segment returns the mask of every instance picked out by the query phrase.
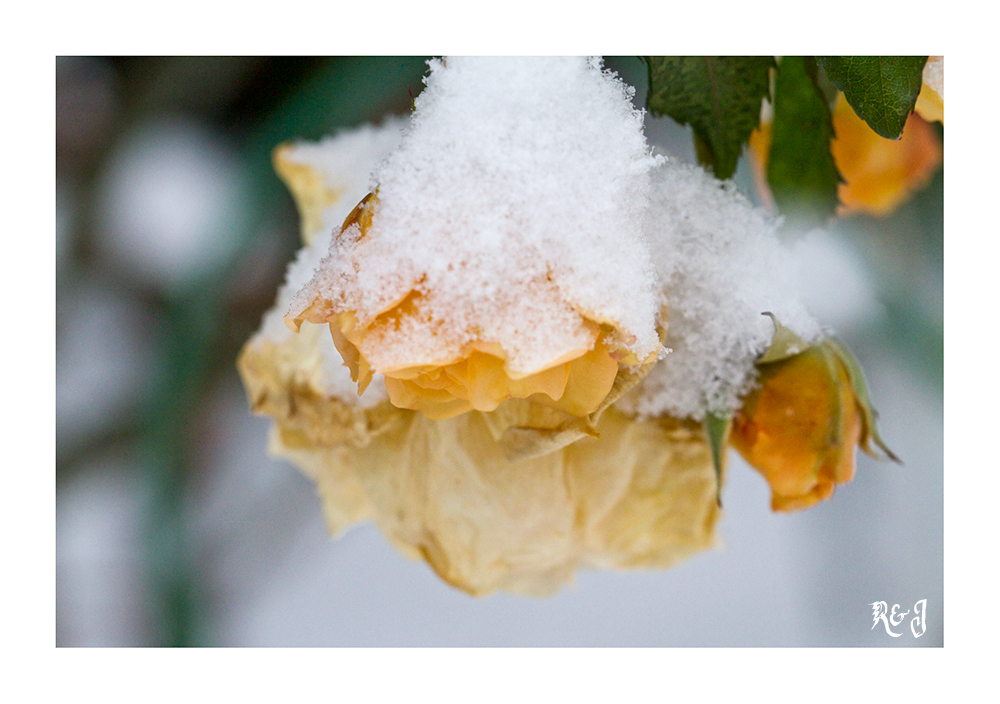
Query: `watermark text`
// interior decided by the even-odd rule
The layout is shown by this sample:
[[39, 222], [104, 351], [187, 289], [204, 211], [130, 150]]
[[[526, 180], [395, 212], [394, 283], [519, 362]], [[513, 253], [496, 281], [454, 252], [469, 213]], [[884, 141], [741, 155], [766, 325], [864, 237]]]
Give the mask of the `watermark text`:
[[[884, 626], [886, 633], [892, 637], [900, 637], [904, 628], [899, 628], [904, 620], [911, 612], [911, 610], [901, 611], [900, 604], [895, 604], [890, 608], [885, 601], [877, 601], [869, 604], [873, 610], [873, 624], [870, 630], [874, 630], [880, 623]], [[926, 598], [915, 602], [912, 610], [913, 616], [910, 621], [910, 630], [914, 638], [920, 638], [926, 631]], [[900, 632], [895, 632], [894, 628], [898, 628]]]

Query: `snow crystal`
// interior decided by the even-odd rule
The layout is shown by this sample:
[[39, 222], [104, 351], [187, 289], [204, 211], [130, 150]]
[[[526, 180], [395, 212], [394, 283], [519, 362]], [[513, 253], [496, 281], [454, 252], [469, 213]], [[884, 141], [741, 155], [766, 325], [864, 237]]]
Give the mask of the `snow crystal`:
[[337, 311], [354, 310], [362, 324], [396, 305], [413, 290], [419, 294], [418, 312], [383, 330], [375, 368], [441, 362], [475, 341], [501, 344], [511, 373], [533, 372], [566, 351], [590, 346], [580, 315], [619, 329], [622, 343], [640, 358], [657, 351], [655, 274], [643, 236], [650, 170], [659, 160], [652, 155], [642, 131], [643, 114], [631, 105], [633, 90], [591, 58], [453, 58], [432, 61], [403, 143], [376, 171], [377, 203], [371, 225], [363, 237], [356, 225], [334, 239], [328, 258], [293, 303], [292, 313], [299, 314], [318, 298]]
[[637, 389], [617, 405], [642, 417], [665, 414], [702, 420], [706, 410], [717, 413], [734, 410], [755, 381], [754, 359], [768, 347], [774, 331], [771, 319], [761, 314], [767, 311], [806, 340], [816, 340], [821, 330], [807, 312], [797, 297], [795, 259], [778, 241], [775, 221], [762, 209], [753, 207], [729, 182], [722, 184], [702, 170], [672, 161], [659, 167], [653, 175], [652, 203], [647, 218], [650, 247], [664, 293], [660, 303], [667, 308], [667, 337], [664, 345], [673, 351], [658, 363]]

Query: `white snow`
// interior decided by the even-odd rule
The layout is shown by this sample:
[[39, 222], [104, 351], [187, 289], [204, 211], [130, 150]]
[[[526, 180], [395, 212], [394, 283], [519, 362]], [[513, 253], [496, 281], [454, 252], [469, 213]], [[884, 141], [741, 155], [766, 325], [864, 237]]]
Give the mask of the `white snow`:
[[721, 413], [737, 408], [741, 396], [751, 389], [755, 379], [754, 359], [770, 345], [774, 324], [761, 313], [770, 312], [806, 340], [813, 340], [821, 333], [818, 323], [806, 312], [797, 293], [796, 258], [778, 241], [777, 224], [762, 208], [755, 208], [730, 182], [721, 183], [701, 169], [671, 160], [657, 169], [653, 178], [653, 200], [648, 216], [648, 233], [668, 315], [666, 346], [672, 350], [619, 406], [645, 417], [665, 414], [702, 420], [706, 410]]
[[[378, 330], [379, 368], [441, 362], [472, 341], [500, 342], [513, 372], [533, 370], [586, 339], [579, 315], [616, 326], [639, 357], [658, 349], [655, 325], [666, 310], [666, 353], [643, 383], [617, 405], [643, 417], [665, 414], [701, 420], [706, 412], [733, 411], [755, 382], [755, 359], [768, 347], [774, 330], [768, 312], [809, 342], [818, 338], [822, 329], [802, 305], [795, 254], [778, 240], [776, 220], [739, 193], [731, 182], [721, 183], [700, 169], [652, 155], [643, 136], [642, 114], [630, 105], [631, 89], [590, 59], [451, 59], [429, 62], [431, 70], [399, 148], [375, 166], [395, 145], [386, 132], [367, 127], [315, 145], [297, 145], [295, 158], [323, 171], [328, 186], [348, 188], [352, 198], [339, 201], [325, 219], [335, 236], [324, 233], [293, 262], [275, 308], [266, 316], [261, 334], [279, 342], [291, 333], [281, 324], [283, 312], [300, 313], [318, 299], [331, 311], [354, 310], [362, 324], [395, 305], [413, 289], [420, 294], [416, 312]], [[375, 167], [369, 187], [379, 189], [373, 224], [363, 236], [357, 224], [340, 233], [339, 223], [367, 191], [359, 185]], [[350, 378], [328, 336], [323, 337], [323, 354], [330, 371], [330, 393], [358, 403]], [[377, 400], [384, 398], [383, 384], [375, 384]]]
[[642, 113], [629, 102], [633, 91], [591, 59], [549, 58], [454, 58], [431, 62], [425, 90], [417, 97], [411, 126], [401, 146], [375, 173], [379, 202], [371, 227], [362, 239], [356, 225], [337, 238], [316, 276], [293, 301], [292, 314], [301, 312], [318, 297], [336, 311], [355, 310], [362, 324], [392, 307], [412, 290], [420, 293], [418, 314], [406, 317], [379, 342], [380, 357], [374, 368], [441, 363], [475, 341], [500, 344], [507, 356], [507, 368], [516, 374], [536, 371], [567, 351], [591, 345], [579, 316], [610, 323], [622, 332], [626, 347], [642, 358], [660, 346], [655, 330], [655, 277], [643, 237], [643, 217], [648, 201], [648, 171], [656, 164], [642, 132]]

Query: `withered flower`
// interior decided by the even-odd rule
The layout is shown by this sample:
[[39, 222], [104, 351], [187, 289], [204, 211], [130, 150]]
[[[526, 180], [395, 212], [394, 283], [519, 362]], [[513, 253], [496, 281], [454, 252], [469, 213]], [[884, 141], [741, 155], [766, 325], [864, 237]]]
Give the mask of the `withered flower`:
[[[274, 162], [300, 207], [305, 245], [262, 326], [240, 355], [239, 366], [253, 411], [274, 418], [270, 448], [315, 479], [331, 533], [370, 519], [403, 554], [426, 561], [444, 581], [469, 593], [550, 594], [581, 568], [662, 568], [716, 544], [724, 435], [708, 432], [713, 419], [736, 414], [730, 439], [760, 470], [780, 483], [783, 503], [821, 494], [826, 476], [844, 477], [845, 460], [827, 445], [809, 467], [794, 443], [814, 437], [795, 424], [773, 429], [786, 407], [835, 418], [836, 443], [878, 441], [859, 372], [830, 346], [791, 290], [787, 254], [779, 245], [774, 220], [704, 172], [651, 156], [628, 88], [593, 59], [451, 59], [434, 63], [402, 139], [397, 124], [348, 132], [321, 144], [279, 147]], [[760, 311], [774, 309], [799, 337], [804, 356], [760, 357], [773, 337]], [[801, 390], [782, 407], [773, 400], [788, 373]], [[813, 354], [833, 355], [826, 378], [814, 370]], [[580, 99], [591, 106], [586, 115], [564, 120]]]
[[[485, 178], [477, 197], [488, 199], [486, 213], [456, 177], [427, 193], [426, 170], [412, 183], [426, 198], [410, 199], [397, 181], [423, 159], [420, 98], [406, 147], [382, 165], [377, 189], [348, 214], [332, 238], [321, 233], [303, 250], [264, 325], [244, 349], [239, 364], [253, 409], [275, 419], [271, 450], [297, 464], [316, 481], [332, 533], [360, 520], [372, 519], [402, 553], [426, 560], [445, 581], [469, 593], [550, 594], [582, 567], [664, 567], [715, 544], [716, 478], [701, 425], [667, 418], [638, 421], [616, 411], [611, 404], [649, 372], [660, 350], [652, 272], [641, 236], [649, 167], [654, 165], [624, 86], [591, 60], [504, 63], [515, 74], [492, 88], [517, 102], [587, 94], [600, 105], [593, 124], [581, 126], [591, 138], [564, 129], [564, 137], [586, 143], [596, 161], [582, 164], [558, 142], [537, 145], [538, 128], [556, 117], [543, 110], [528, 130], [522, 105], [515, 105], [486, 143], [522, 141], [523, 158], [544, 168], [569, 171], [594, 187], [588, 194], [570, 180], [519, 189], [516, 179], [528, 179], [522, 163], [514, 174], [503, 150], [484, 166], [478, 137], [450, 157], [467, 164], [452, 176]], [[321, 164], [339, 163], [336, 140], [320, 150], [307, 145], [279, 150], [275, 163], [297, 198], [306, 236], [344, 207]], [[447, 95], [469, 64], [453, 60], [433, 66], [427, 119], [453, 114], [436, 104], [435, 89]], [[401, 200], [412, 209], [444, 213], [427, 234], [391, 206]], [[552, 83], [548, 93], [530, 85], [517, 87], [527, 77]], [[346, 392], [351, 374], [364, 395]], [[293, 330], [277, 325], [287, 308]], [[475, 108], [452, 102], [443, 105], [458, 112]], [[392, 235], [401, 228], [413, 241], [408, 244]], [[605, 156], [594, 146], [610, 138]], [[349, 369], [330, 363], [341, 355]], [[546, 184], [553, 174], [535, 174]]]

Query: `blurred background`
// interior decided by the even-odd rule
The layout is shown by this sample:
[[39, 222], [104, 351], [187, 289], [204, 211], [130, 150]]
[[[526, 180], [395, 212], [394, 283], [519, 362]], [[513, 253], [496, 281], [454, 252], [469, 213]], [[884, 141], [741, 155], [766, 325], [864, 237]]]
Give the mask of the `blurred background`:
[[[553, 598], [538, 600], [498, 594], [476, 600], [442, 583], [427, 566], [398, 556], [372, 525], [358, 526], [336, 541], [328, 538], [312, 484], [291, 465], [269, 459], [265, 451], [269, 419], [250, 416], [234, 358], [272, 302], [298, 244], [298, 221], [291, 199], [271, 169], [271, 150], [284, 140], [309, 139], [407, 111], [422, 85], [425, 58], [63, 58], [56, 61], [57, 484], [56, 511], [57, 645], [413, 646], [742, 646], [794, 645], [935, 646], [943, 645], [943, 173], [888, 218], [853, 217], [790, 242], [803, 253], [803, 289], [813, 313], [850, 345], [865, 368], [884, 439], [906, 464], [902, 467], [859, 456], [857, 477], [820, 506], [794, 515], [771, 514], [766, 482], [732, 452], [720, 531], [724, 545], [665, 572], [585, 572]], [[927, 633], [915, 640], [905, 619], [899, 639], [872, 625], [872, 601], [907, 609], [927, 598]], [[691, 132], [667, 119], [647, 118], [647, 136], [662, 152], [694, 162]], [[605, 60], [637, 89], [636, 105], [645, 105], [646, 69], [637, 58]], [[753, 178], [744, 159], [734, 180], [752, 198]]]

